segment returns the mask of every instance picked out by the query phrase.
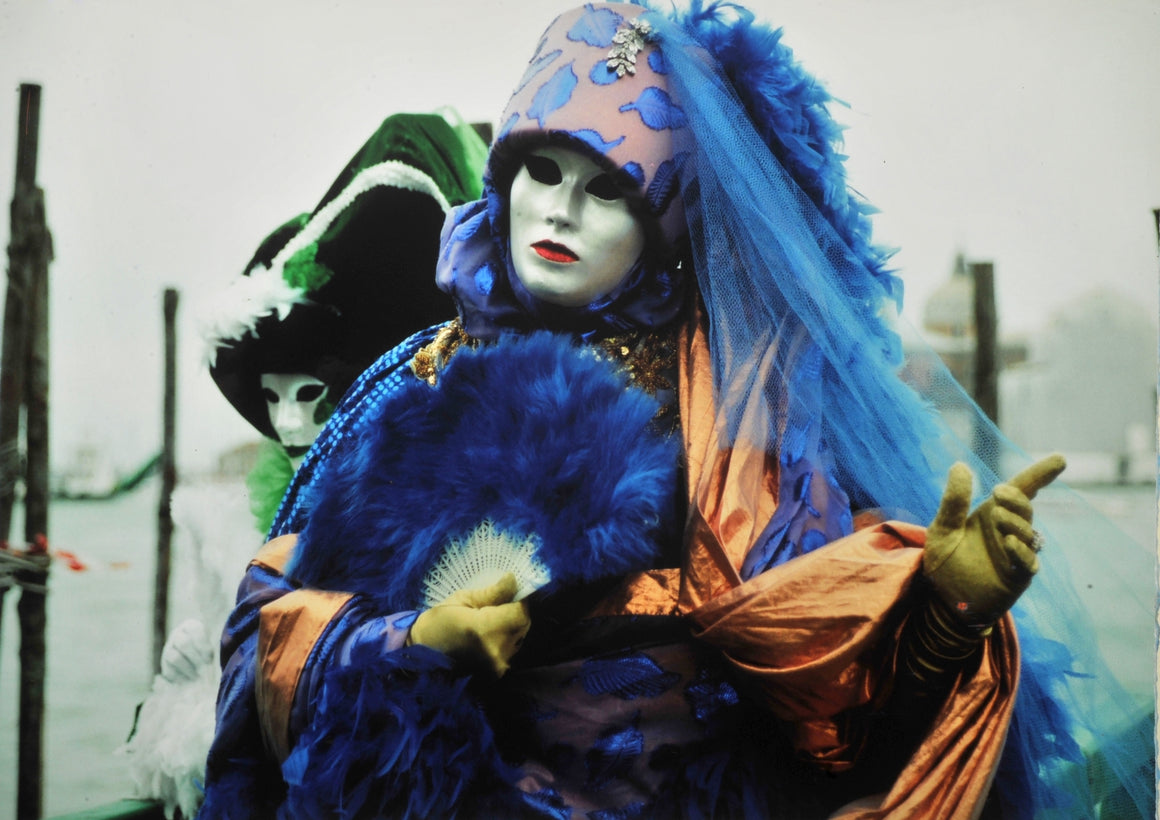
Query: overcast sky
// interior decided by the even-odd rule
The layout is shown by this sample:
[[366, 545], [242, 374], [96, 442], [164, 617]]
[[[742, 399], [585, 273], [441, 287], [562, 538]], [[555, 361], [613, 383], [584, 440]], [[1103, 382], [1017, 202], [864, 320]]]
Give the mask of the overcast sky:
[[[469, 121], [496, 119], [546, 23], [575, 2], [548, 0], [334, 0], [330, 1], [0, 0], [0, 172], [0, 200], [11, 201], [19, 83], [42, 85], [38, 182], [44, 189], [56, 256], [51, 268], [53, 461], [60, 464], [82, 440], [106, 443], [125, 468], [147, 457], [160, 443], [163, 289], [180, 289], [179, 465], [206, 466], [225, 448], [254, 437], [202, 369], [194, 319], [198, 306], [237, 277], [259, 241], [286, 218], [312, 209], [351, 155], [388, 114], [454, 105]], [[1103, 284], [1156, 313], [1159, 265], [1151, 210], [1160, 206], [1160, 1], [1149, 0], [754, 0], [749, 6], [785, 31], [785, 43], [851, 107], [835, 113], [847, 126], [850, 181], [882, 211], [874, 223], [877, 241], [901, 248], [895, 260], [908, 286], [905, 314], [918, 325], [924, 300], [949, 274], [956, 250], [995, 262], [1001, 331], [1035, 333], [1057, 309]], [[0, 237], [6, 247], [10, 228], [4, 219]]]

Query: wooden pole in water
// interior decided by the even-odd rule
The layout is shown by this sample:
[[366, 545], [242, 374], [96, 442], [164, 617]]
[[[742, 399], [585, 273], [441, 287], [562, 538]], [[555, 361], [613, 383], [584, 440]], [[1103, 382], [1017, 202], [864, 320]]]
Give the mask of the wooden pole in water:
[[[25, 540], [31, 545], [28, 557], [34, 566], [16, 573], [22, 592], [17, 608], [20, 624], [19, 765], [17, 803], [17, 820], [41, 818], [43, 789], [43, 730], [46, 666], [46, 597], [50, 558], [47, 545], [48, 517], [48, 415], [49, 399], [48, 264], [52, 257], [51, 237], [46, 226], [43, 192], [35, 185], [40, 86], [22, 85], [17, 167], [18, 182], [13, 206], [14, 228], [18, 213], [23, 224], [20, 243], [24, 246], [23, 306], [26, 315], [21, 346], [22, 374], [25, 415], [27, 464], [25, 475]], [[2, 524], [10, 528], [10, 517]]]
[[17, 607], [21, 628], [20, 663], [20, 758], [18, 802], [18, 819], [41, 817], [43, 782], [43, 722], [45, 707], [46, 652], [46, 599], [50, 557], [47, 540], [49, 484], [48, 474], [49, 432], [48, 423], [49, 393], [48, 277], [47, 264], [34, 268], [29, 294], [30, 333], [26, 374], [26, 441], [27, 459], [25, 507], [25, 539], [30, 545], [30, 555], [41, 567], [21, 574], [21, 596]]
[[171, 543], [173, 528], [171, 512], [171, 500], [176, 481], [175, 438], [176, 392], [176, 339], [175, 320], [178, 302], [178, 292], [170, 287], [164, 291], [165, 361], [163, 419], [163, 443], [161, 469], [162, 482], [158, 514], [158, 533], [153, 628], [153, 674], [160, 672], [161, 655], [168, 632], [168, 606], [171, 563]]
[[[31, 259], [34, 253], [35, 217], [37, 201], [35, 185], [40, 90], [39, 86], [26, 84], [20, 87], [18, 117], [18, 133], [14, 196], [10, 208], [10, 242], [8, 248], [8, 276], [0, 355], [0, 542], [7, 543], [10, 537], [11, 521], [17, 486], [21, 477], [21, 464], [19, 442], [20, 421], [24, 402], [24, 371], [27, 334], [25, 328], [27, 292]], [[0, 628], [2, 623], [5, 588], [0, 587]]]
[[0, 540], [7, 541], [10, 536], [11, 520], [16, 488], [22, 473], [18, 441], [21, 414], [24, 404], [27, 299], [36, 242], [37, 209], [43, 225], [43, 198], [36, 195], [36, 171], [40, 86], [25, 84], [20, 86], [16, 172], [14, 194], [10, 214], [11, 231], [7, 290], [5, 306], [2, 347], [0, 351]]
[[42, 817], [43, 785], [43, 733], [45, 702], [46, 656], [46, 601], [50, 559], [44, 537], [36, 540], [26, 558], [34, 567], [17, 571], [16, 577], [21, 589], [21, 596], [17, 604], [21, 635], [19, 654], [20, 668], [17, 810], [17, 820], [37, 820]]
[[[999, 421], [997, 315], [995, 296], [993, 262], [977, 262], [970, 265], [974, 286], [974, 313], [976, 332], [976, 340], [973, 394], [976, 402], [988, 418], [997, 425]], [[980, 427], [975, 430], [975, 448], [992, 470], [998, 473], [997, 453], [993, 433], [990, 428]]]

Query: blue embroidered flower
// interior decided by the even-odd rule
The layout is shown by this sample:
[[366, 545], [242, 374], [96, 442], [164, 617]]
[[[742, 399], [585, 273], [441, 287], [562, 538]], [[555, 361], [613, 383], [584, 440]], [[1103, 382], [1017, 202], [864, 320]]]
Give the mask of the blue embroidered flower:
[[801, 413], [796, 413], [787, 423], [787, 427], [782, 440], [782, 451], [781, 462], [784, 467], [796, 467], [804, 457], [811, 435], [812, 421], [808, 419], [803, 419]]
[[524, 74], [513, 93], [517, 93], [527, 86], [530, 81], [550, 64], [560, 57], [563, 52], [559, 49], [555, 49], [547, 54], [535, 57], [529, 64]]
[[644, 735], [637, 727], [639, 719], [639, 711], [633, 715], [629, 725], [618, 728], [614, 727], [604, 731], [584, 757], [588, 775], [586, 788], [599, 791], [612, 780], [625, 775], [644, 751]]
[[687, 123], [687, 119], [682, 109], [674, 103], [666, 91], [651, 85], [643, 91], [635, 102], [627, 103], [619, 108], [620, 112], [637, 111], [645, 125], [654, 130], [677, 129], [684, 127]]
[[800, 554], [804, 554], [812, 551], [828, 543], [829, 539], [824, 531], [816, 529], [809, 529], [802, 534], [800, 546]]
[[536, 816], [543, 816], [553, 818], [557, 820], [570, 820], [572, 813], [571, 808], [566, 805], [561, 795], [555, 789], [547, 788], [531, 794], [522, 793], [521, 798], [526, 805], [530, 807], [536, 812]]
[[635, 180], [638, 185], [643, 185], [645, 178], [645, 173], [641, 165], [634, 161], [629, 161], [623, 166], [623, 170], [631, 176]]
[[479, 270], [475, 278], [475, 284], [481, 294], [486, 295], [490, 294], [494, 284], [494, 273], [486, 262]]
[[561, 66], [545, 84], [539, 88], [533, 98], [531, 106], [527, 112], [528, 117], [537, 120], [542, 128], [546, 117], [568, 103], [578, 83], [578, 79], [572, 67], [572, 62], [566, 65]]
[[518, 112], [512, 114], [508, 119], [500, 128], [496, 138], [497, 140], [501, 139], [507, 135], [519, 120], [520, 116]]
[[666, 160], [660, 165], [646, 192], [646, 199], [657, 214], [665, 210], [668, 202], [677, 193], [679, 186], [679, 174], [688, 155], [688, 152], [681, 152], [674, 157]]
[[583, 42], [589, 45], [602, 48], [611, 46], [615, 34], [623, 19], [620, 15], [609, 9], [605, 8], [594, 10], [588, 5], [589, 13], [583, 15], [567, 33], [568, 39], [574, 42]]
[[594, 65], [589, 73], [589, 78], [594, 84], [604, 86], [616, 82], [619, 78], [616, 72], [609, 68], [607, 62], [602, 60]]
[[665, 75], [669, 72], [663, 55], [659, 50], [655, 50], [648, 55], [648, 65], [655, 74]]
[[605, 154], [610, 150], [621, 144], [625, 140], [625, 136], [621, 136], [612, 141], [605, 141], [599, 132], [591, 129], [583, 129], [577, 131], [571, 132], [572, 136], [578, 139], [600, 153]]
[[792, 544], [786, 539], [793, 519], [787, 518], [784, 524], [773, 530], [763, 533], [758, 543], [747, 557], [742, 577], [746, 580], [764, 571], [770, 567], [780, 563], [779, 556], [784, 560], [786, 550], [792, 550]]
[[589, 820], [630, 820], [644, 816], [645, 810], [648, 804], [642, 802], [638, 802], [614, 809], [595, 810], [587, 813], [586, 816]]
[[590, 659], [584, 663], [578, 676], [582, 686], [587, 693], [595, 696], [611, 694], [624, 700], [631, 700], [641, 697], [654, 698], [673, 686], [680, 678], [679, 674], [666, 672], [649, 657], [643, 653], [627, 651], [606, 657]]
[[420, 612], [414, 611], [402, 615], [391, 622], [391, 627], [395, 629], [404, 630], [409, 628], [417, 618]]
[[801, 502], [809, 514], [815, 518], [819, 518], [822, 514], [811, 504], [810, 489], [814, 473], [811, 471], [800, 475], [795, 483], [793, 495], [795, 499]]
[[719, 669], [703, 668], [698, 671], [696, 678], [685, 688], [685, 694], [695, 717], [700, 723], [707, 723], [715, 717], [723, 707], [736, 706], [740, 701], [739, 695], [731, 684], [721, 676]]
[[453, 233], [453, 242], [448, 242], [445, 250], [445, 254], [449, 253], [456, 243], [467, 242], [474, 238], [485, 225], [486, 213], [482, 210], [479, 211], [460, 223], [455, 229]]

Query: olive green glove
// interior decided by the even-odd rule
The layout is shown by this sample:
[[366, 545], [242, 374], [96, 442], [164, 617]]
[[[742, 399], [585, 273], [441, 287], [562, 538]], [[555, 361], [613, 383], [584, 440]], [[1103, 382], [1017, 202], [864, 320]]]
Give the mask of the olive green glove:
[[499, 678], [508, 670], [511, 658], [519, 648], [530, 626], [530, 619], [525, 604], [512, 601], [518, 589], [516, 578], [509, 572], [493, 585], [482, 589], [460, 590], [436, 606], [421, 613], [411, 627], [409, 643], [424, 645], [443, 652], [470, 670], [488, 672]]
[[1009, 610], [1030, 583], [1039, 566], [1037, 551], [1041, 548], [1033, 528], [1031, 499], [1064, 470], [1066, 464], [1062, 455], [1054, 454], [1028, 467], [1006, 482], [995, 486], [989, 499], [968, 516], [972, 492], [972, 473], [964, 463], [956, 463], [950, 470], [946, 489], [938, 511], [928, 530], [923, 562], [924, 573], [938, 596], [963, 623], [978, 628], [988, 628]]

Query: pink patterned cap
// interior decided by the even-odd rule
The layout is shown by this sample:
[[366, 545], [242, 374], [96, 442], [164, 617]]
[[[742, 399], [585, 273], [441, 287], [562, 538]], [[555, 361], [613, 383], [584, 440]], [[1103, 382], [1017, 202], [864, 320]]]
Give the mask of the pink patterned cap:
[[[686, 299], [685, 271], [678, 263], [688, 231], [678, 183], [684, 154], [674, 153], [674, 135], [686, 127], [685, 114], [670, 96], [662, 55], [642, 14], [648, 10], [628, 3], [591, 3], [557, 17], [549, 26], [501, 118], [501, 128], [489, 156], [483, 200], [454, 209], [444, 226], [436, 277], [438, 286], [453, 297], [467, 333], [488, 340], [507, 330], [549, 329], [600, 337], [636, 328], [660, 328], [677, 317]], [[650, 245], [618, 288], [583, 307], [567, 308], [544, 303], [525, 289], [512, 270], [508, 244], [507, 193], [527, 147], [547, 141], [581, 149], [608, 168], [641, 208]]]
[[671, 247], [687, 232], [679, 192], [678, 170], [682, 159], [674, 153], [674, 132], [686, 126], [685, 114], [670, 95], [663, 55], [652, 41], [652, 29], [641, 15], [648, 9], [624, 3], [590, 3], [559, 16], [547, 29], [500, 120], [500, 129], [489, 168], [494, 179], [504, 173], [496, 164], [512, 154], [512, 148], [530, 140], [566, 138], [579, 143], [622, 173], [622, 181], [633, 185]]

